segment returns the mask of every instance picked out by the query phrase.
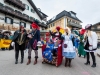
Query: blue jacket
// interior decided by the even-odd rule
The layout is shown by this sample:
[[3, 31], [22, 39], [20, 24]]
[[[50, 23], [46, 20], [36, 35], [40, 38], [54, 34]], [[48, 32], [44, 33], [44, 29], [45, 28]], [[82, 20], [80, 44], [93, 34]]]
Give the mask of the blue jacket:
[[74, 39], [75, 48], [78, 48], [79, 44], [79, 39], [77, 38]]
[[[30, 34], [32, 35], [32, 39], [29, 40], [29, 43], [33, 49], [33, 44], [36, 39], [37, 42], [40, 41], [40, 31], [38, 30], [34, 30], [36, 31], [32, 31]], [[38, 50], [38, 48], [37, 46], [36, 49], [33, 50]]]

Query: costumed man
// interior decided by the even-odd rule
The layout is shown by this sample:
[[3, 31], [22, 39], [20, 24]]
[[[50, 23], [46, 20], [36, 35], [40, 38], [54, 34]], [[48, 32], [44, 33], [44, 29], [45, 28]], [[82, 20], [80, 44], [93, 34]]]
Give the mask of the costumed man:
[[79, 56], [80, 58], [82, 54], [83, 55], [85, 59], [86, 53], [84, 50], [84, 37], [85, 29], [80, 29], [82, 30], [78, 33], [75, 29], [74, 33], [75, 31], [75, 34], [79, 36], [80, 40], [78, 51]]
[[23, 25], [21, 25], [19, 29], [20, 30], [18, 30], [14, 32], [14, 36], [13, 36], [12, 40], [15, 44], [15, 61], [16, 59], [15, 64], [18, 64], [19, 50], [21, 51], [21, 63], [23, 63], [24, 55], [25, 46], [27, 38], [27, 34], [26, 30], [25, 30]]
[[30, 32], [28, 36], [30, 40], [29, 41], [29, 45], [28, 56], [28, 60], [27, 64], [28, 66], [31, 62], [31, 56], [32, 48], [34, 50], [35, 54], [35, 58], [34, 65], [37, 64], [38, 54], [38, 48], [37, 44], [41, 43], [40, 40], [40, 36], [39, 25], [38, 27], [37, 23], [33, 22], [35, 23], [32, 23], [31, 27], [32, 25], [32, 29], [31, 34]]

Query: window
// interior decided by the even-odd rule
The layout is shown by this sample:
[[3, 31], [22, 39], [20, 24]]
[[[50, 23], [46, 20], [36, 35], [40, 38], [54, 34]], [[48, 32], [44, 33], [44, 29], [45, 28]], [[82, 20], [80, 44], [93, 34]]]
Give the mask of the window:
[[51, 26], [52, 28], [52, 23]]
[[30, 24], [30, 29], [32, 29], [32, 26]]
[[26, 27], [26, 23], [22, 22], [20, 22], [20, 25], [24, 25], [22, 26]]
[[54, 27], [54, 22], [53, 25]]
[[13, 24], [13, 19], [8, 17], [5, 17], [5, 22], [9, 24]]
[[50, 24], [49, 27], [50, 29]]
[[68, 18], [68, 22], [71, 22], [70, 18], [69, 20]]
[[27, 10], [29, 10], [29, 6], [25, 4], [26, 11]]
[[32, 11], [30, 12], [35, 13], [35, 10], [33, 9], [30, 10]]

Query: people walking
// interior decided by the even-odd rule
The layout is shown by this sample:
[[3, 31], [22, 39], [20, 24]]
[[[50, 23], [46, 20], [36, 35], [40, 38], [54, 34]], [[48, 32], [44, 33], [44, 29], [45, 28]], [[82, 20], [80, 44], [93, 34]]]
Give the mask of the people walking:
[[15, 31], [14, 34], [13, 39], [12, 39], [14, 43], [15, 41], [15, 64], [18, 64], [19, 50], [21, 51], [21, 63], [23, 63], [24, 56], [25, 44], [27, 39], [27, 35], [26, 30], [25, 30], [23, 25], [21, 25], [19, 29], [20, 30]]
[[28, 56], [28, 60], [27, 64], [28, 66], [31, 62], [31, 54], [33, 48], [35, 54], [35, 58], [34, 65], [37, 64], [38, 54], [38, 48], [37, 44], [40, 43], [41, 43], [40, 40], [40, 32], [38, 28], [39, 28], [37, 24], [38, 23], [33, 22], [35, 23], [32, 23], [32, 30], [30, 34], [28, 34], [29, 40], [29, 45]]
[[84, 36], [85, 38], [85, 44], [84, 48], [86, 52], [87, 56], [87, 60], [85, 64], [86, 65], [90, 64], [90, 58], [89, 54], [91, 54], [92, 59], [93, 63], [91, 67], [96, 67], [96, 59], [94, 53], [97, 49], [97, 34], [95, 32], [91, 31], [92, 24], [91, 26], [91, 24], [87, 24], [89, 25], [86, 25], [85, 30], [86, 28], [86, 32]]

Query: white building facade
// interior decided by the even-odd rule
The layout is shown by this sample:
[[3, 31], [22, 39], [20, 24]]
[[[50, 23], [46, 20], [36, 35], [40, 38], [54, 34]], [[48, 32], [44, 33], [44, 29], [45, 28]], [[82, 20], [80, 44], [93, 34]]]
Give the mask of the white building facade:
[[20, 25], [24, 25], [24, 26], [27, 30], [31, 29], [31, 23], [35, 21], [38, 21], [39, 23], [40, 28], [43, 28], [47, 26], [45, 26], [46, 24], [46, 19], [45, 21], [43, 20], [47, 18], [47, 15], [43, 15], [45, 14], [40, 12], [42, 11], [39, 11], [35, 5], [32, 1], [33, 0], [0, 0], [0, 30], [8, 30], [13, 32], [18, 29]]

